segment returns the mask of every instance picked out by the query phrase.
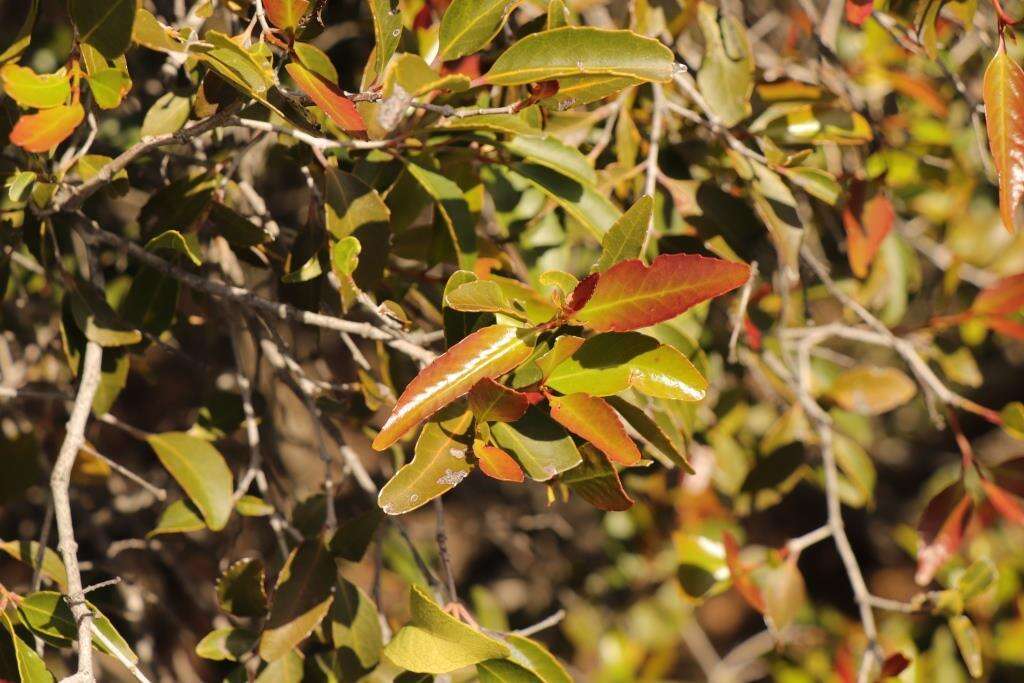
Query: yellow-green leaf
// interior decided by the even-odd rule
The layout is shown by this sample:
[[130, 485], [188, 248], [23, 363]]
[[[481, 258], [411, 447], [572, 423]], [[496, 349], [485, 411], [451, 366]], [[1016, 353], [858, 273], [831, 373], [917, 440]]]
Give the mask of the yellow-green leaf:
[[0, 69], [0, 78], [3, 82], [4, 92], [23, 107], [46, 109], [64, 104], [71, 92], [67, 70], [63, 68], [52, 74], [38, 74], [30, 68], [11, 63]]
[[220, 452], [206, 440], [181, 432], [166, 432], [149, 436], [147, 441], [156, 453], [163, 465], [202, 513], [204, 520], [211, 530], [218, 531], [223, 529], [231, 515], [232, 507], [231, 497], [233, 484], [232, 474]]
[[522, 0], [453, 0], [445, 12], [439, 30], [439, 53], [442, 60], [453, 60], [478, 51], [487, 45], [501, 29], [508, 17]]

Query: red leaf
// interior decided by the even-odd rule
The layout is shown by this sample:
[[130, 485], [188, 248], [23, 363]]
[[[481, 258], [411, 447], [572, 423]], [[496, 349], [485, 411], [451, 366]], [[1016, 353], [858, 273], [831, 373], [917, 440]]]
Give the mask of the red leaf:
[[864, 181], [855, 181], [850, 190], [850, 197], [842, 213], [843, 224], [847, 234], [848, 258], [855, 276], [862, 278], [867, 276], [869, 268], [885, 238], [892, 229], [895, 214], [891, 203], [885, 195], [879, 192], [865, 202], [864, 198], [866, 189]]
[[873, 0], [846, 0], [845, 11], [846, 20], [850, 23], [856, 26], [862, 25], [871, 15], [873, 8]]
[[267, 17], [273, 25], [279, 28], [292, 30], [296, 29], [309, 7], [309, 0], [263, 0], [263, 4]]
[[973, 510], [971, 498], [966, 496], [962, 485], [958, 483], [948, 487], [935, 496], [928, 504], [918, 524], [918, 531], [921, 537], [921, 544], [918, 550], [918, 563], [915, 579], [918, 584], [923, 586], [930, 583], [941, 566], [956, 553], [961, 544]]
[[487, 377], [474, 386], [469, 394], [469, 403], [471, 411], [479, 422], [493, 421], [512, 422], [521, 418], [530, 404], [529, 400], [526, 395], [497, 382]]
[[742, 564], [739, 557], [739, 545], [731, 533], [725, 532], [723, 538], [726, 555], [726, 562], [733, 580], [733, 584], [746, 602], [759, 613], [764, 614], [766, 610], [764, 599], [759, 588], [754, 582], [746, 568]]
[[64, 105], [43, 110], [35, 114], [21, 116], [10, 134], [10, 141], [29, 152], [40, 153], [50, 151], [70, 136], [84, 118], [84, 110], [77, 101], [69, 105]]
[[1005, 318], [993, 317], [986, 317], [983, 320], [991, 329], [1000, 334], [1007, 337], [1024, 341], [1024, 325], [1016, 321]]
[[474, 332], [452, 347], [420, 372], [405, 389], [372, 445], [375, 450], [383, 450], [432, 414], [467, 393], [482, 379], [498, 377], [513, 369], [528, 358], [532, 351], [533, 337], [515, 328], [494, 324]]
[[575, 314], [590, 300], [598, 283], [599, 278], [599, 274], [594, 273], [581, 280], [567, 299], [565, 305], [565, 312], [569, 315]]
[[627, 331], [649, 326], [677, 316], [696, 304], [731, 291], [745, 283], [749, 275], [749, 267], [745, 264], [691, 254], [665, 254], [657, 257], [648, 268], [640, 259], [627, 260], [616, 264], [600, 275], [593, 294], [582, 308], [574, 315], [575, 319], [598, 331]]
[[502, 449], [477, 441], [474, 445], [474, 452], [479, 461], [480, 470], [486, 475], [496, 480], [519, 483], [523, 482], [525, 477], [521, 468], [515, 460]]
[[1024, 70], [1007, 54], [1004, 43], [1000, 39], [1000, 44], [984, 75], [983, 95], [989, 144], [999, 181], [1000, 211], [1005, 228], [1013, 233], [1015, 212], [1024, 195]]
[[628, 466], [636, 464], [641, 458], [639, 450], [627, 433], [617, 412], [603, 399], [582, 393], [576, 393], [565, 396], [549, 396], [552, 418], [577, 435], [590, 442], [605, 454], [612, 461]]
[[910, 665], [911, 660], [901, 653], [897, 652], [887, 657], [883, 663], [880, 674], [880, 678], [894, 677], [899, 675]]
[[971, 311], [977, 315], [1007, 315], [1015, 313], [1024, 307], [1024, 273], [1003, 278], [979, 292], [971, 306]]
[[981, 484], [985, 491], [989, 501], [996, 510], [1005, 518], [1011, 522], [1024, 525], [1024, 508], [1016, 497], [1007, 490], [988, 480], [982, 479]]
[[334, 85], [296, 62], [291, 62], [286, 65], [286, 69], [301, 90], [313, 100], [335, 124], [347, 131], [366, 131], [366, 124], [353, 103]]

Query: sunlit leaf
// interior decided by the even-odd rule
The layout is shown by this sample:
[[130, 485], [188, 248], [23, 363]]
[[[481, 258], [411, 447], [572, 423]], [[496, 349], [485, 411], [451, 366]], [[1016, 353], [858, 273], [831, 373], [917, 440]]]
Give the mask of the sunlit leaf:
[[509, 634], [506, 639], [512, 650], [511, 660], [516, 662], [529, 669], [539, 677], [543, 683], [571, 683], [572, 679], [560, 662], [540, 643], [530, 638], [514, 634]]
[[414, 672], [443, 674], [490, 659], [502, 659], [508, 657], [510, 653], [508, 646], [462, 623], [442, 610], [418, 586], [412, 585], [410, 597], [410, 622], [401, 628], [383, 650], [383, 656], [396, 666]]
[[621, 418], [609, 404], [601, 398], [583, 393], [574, 393], [563, 396], [550, 396], [548, 400], [551, 408], [551, 417], [578, 436], [591, 443], [612, 461], [627, 466], [636, 464], [641, 458], [639, 450], [626, 433]]
[[621, 262], [643, 258], [642, 252], [645, 240], [653, 215], [653, 198], [644, 195], [612, 225], [602, 238], [602, 249], [600, 258], [593, 268], [593, 272], [602, 272]]
[[518, 463], [507, 453], [499, 448], [488, 445], [478, 440], [473, 444], [473, 451], [478, 460], [481, 471], [488, 476], [496, 480], [520, 483], [524, 481], [524, 474]]
[[533, 345], [533, 337], [527, 332], [510, 327], [495, 325], [476, 331], [451, 348], [427, 367], [406, 387], [373, 444], [374, 449], [383, 450], [436, 411], [469, 392], [483, 378], [495, 378], [512, 370], [528, 357]]
[[220, 452], [206, 440], [181, 432], [166, 432], [149, 436], [147, 441], [156, 453], [163, 465], [202, 513], [207, 525], [214, 531], [223, 529], [230, 517], [232, 510], [231, 496], [233, 484], [232, 474]]
[[523, 416], [529, 405], [527, 397], [523, 394], [491, 379], [484, 379], [475, 385], [469, 393], [469, 406], [477, 421], [482, 422], [494, 421], [513, 422]]
[[43, 110], [35, 114], [22, 115], [10, 133], [10, 141], [29, 152], [41, 153], [50, 151], [71, 135], [84, 119], [84, 110], [78, 102], [67, 105], [63, 105]]
[[23, 107], [46, 109], [64, 104], [71, 92], [68, 73], [63, 68], [52, 74], [38, 74], [30, 68], [11, 63], [0, 69], [0, 78], [3, 82], [4, 93], [8, 95]]
[[491, 659], [476, 664], [477, 677], [480, 683], [543, 683], [539, 677], [527, 668], [507, 659]]
[[627, 331], [649, 326], [677, 316], [696, 304], [731, 291], [747, 281], [750, 268], [744, 264], [690, 254], [665, 254], [658, 257], [648, 266], [638, 259], [623, 261], [603, 272], [590, 299], [574, 316], [576, 320], [597, 331]]
[[557, 475], [578, 465], [581, 461], [581, 456], [572, 439], [566, 431], [541, 411], [537, 406], [532, 406], [521, 419], [513, 423], [494, 423], [491, 427], [492, 438], [500, 448], [516, 457], [529, 477], [537, 481], [546, 481]]
[[[21, 622], [35, 633], [52, 642], [66, 647], [76, 640], [78, 632], [76, 619], [62, 594], [51, 591], [39, 591], [25, 596], [18, 605], [18, 611]], [[100, 651], [111, 655], [115, 650], [130, 662], [136, 662], [138, 657], [106, 616], [90, 603], [86, 604], [93, 613], [93, 624], [103, 638], [93, 635], [93, 646]]]
[[460, 267], [471, 271], [477, 256], [477, 241], [475, 231], [476, 220], [470, 212], [468, 204], [462, 190], [453, 180], [430, 165], [427, 158], [408, 162], [406, 167], [410, 174], [435, 201], [447, 228], [458, 257]]
[[706, 50], [701, 68], [697, 75], [697, 83], [708, 105], [726, 126], [733, 126], [748, 116], [751, 110], [750, 101], [754, 83], [754, 63], [744, 25], [737, 17], [721, 12], [711, 3], [701, 3], [698, 9], [699, 24], [705, 40]]
[[332, 644], [334, 648], [347, 647], [355, 653], [363, 667], [372, 668], [379, 660], [383, 645], [380, 618], [373, 601], [363, 590], [343, 578], [339, 577], [335, 598], [328, 616]]
[[[41, 565], [37, 563], [40, 547], [37, 541], [12, 540], [0, 542], [0, 549], [16, 559], [34, 568]], [[57, 552], [50, 548], [45, 548], [42, 556], [41, 571], [42, 575], [57, 584], [62, 590], [66, 590], [67, 576], [63, 562]]]
[[336, 125], [347, 131], [366, 131], [366, 125], [362, 117], [351, 100], [347, 98], [339, 88], [297, 62], [289, 62], [285, 67], [300, 89], [313, 100]]
[[213, 630], [202, 638], [195, 648], [196, 655], [205, 659], [216, 661], [238, 661], [253, 649], [258, 639], [258, 634], [246, 629], [230, 627]]
[[999, 198], [1000, 210], [1004, 226], [1010, 231], [1014, 231], [1014, 215], [1024, 195], [1024, 112], [1024, 71], [1016, 61], [1007, 54], [1004, 40], [1000, 37], [999, 46], [984, 74], [983, 90], [989, 146], [999, 179]]

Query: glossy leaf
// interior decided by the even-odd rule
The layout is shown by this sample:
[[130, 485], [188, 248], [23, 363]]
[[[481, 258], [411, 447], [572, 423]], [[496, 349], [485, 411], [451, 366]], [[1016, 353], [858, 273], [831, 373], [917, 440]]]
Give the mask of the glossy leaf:
[[553, 421], [536, 406], [532, 406], [521, 419], [514, 423], [494, 423], [491, 427], [492, 436], [497, 446], [514, 456], [529, 476], [536, 481], [546, 481], [559, 474], [575, 467], [581, 462], [581, 455], [572, 439], [563, 428]]
[[564, 394], [585, 393], [595, 396], [607, 396], [621, 392], [630, 386], [645, 394], [659, 398], [694, 401], [703, 399], [708, 386], [706, 381], [688, 359], [674, 347], [660, 344], [652, 338], [639, 333], [604, 333], [591, 338], [578, 348], [569, 359], [556, 366], [547, 379], [548, 386]]
[[305, 541], [291, 552], [279, 575], [274, 589], [270, 614], [261, 637], [258, 650], [261, 658], [268, 662], [272, 662], [283, 657], [306, 638], [317, 626], [327, 613], [333, 600], [332, 590], [335, 584], [336, 572], [334, 561], [323, 542], [314, 538]]
[[841, 145], [860, 145], [871, 141], [874, 137], [870, 123], [859, 113], [836, 108], [829, 105], [801, 104], [790, 105], [770, 106], [750, 127], [750, 132], [763, 133], [773, 140], [786, 145], [831, 143]]
[[580, 449], [582, 460], [581, 464], [561, 475], [560, 481], [572, 491], [600, 510], [609, 511], [621, 511], [629, 509], [634, 503], [623, 487], [618, 474], [606, 455], [589, 444], [584, 444]]
[[68, 74], [65, 68], [51, 74], [38, 74], [29, 68], [10, 63], [0, 69], [0, 79], [3, 83], [4, 92], [23, 107], [46, 109], [64, 104], [71, 92]]
[[749, 275], [749, 267], [744, 264], [690, 254], [667, 254], [657, 257], [649, 267], [638, 259], [621, 262], [601, 274], [593, 294], [588, 301], [573, 317], [580, 322], [597, 331], [627, 331], [649, 326], [675, 317], [696, 304], [731, 291], [745, 283]]
[[443, 15], [439, 31], [439, 55], [442, 60], [453, 60], [478, 51], [486, 46], [501, 29], [508, 17], [519, 3], [519, 0], [453, 0]]
[[166, 432], [149, 436], [146, 440], [156, 453], [164, 467], [178, 483], [200, 511], [208, 527], [216, 532], [223, 529], [230, 517], [232, 510], [231, 496], [233, 488], [232, 474], [220, 452], [206, 440], [181, 432]]
[[[21, 622], [35, 633], [52, 642], [67, 646], [77, 639], [77, 623], [63, 595], [52, 591], [40, 591], [27, 595], [18, 605], [18, 611]], [[93, 647], [101, 652], [112, 654], [115, 649], [126, 659], [134, 663], [139, 659], [107, 617], [103, 614], [91, 603], [86, 603], [93, 613], [93, 624], [103, 639], [93, 635]]]
[[836, 378], [828, 394], [845, 410], [867, 415], [876, 415], [888, 412], [908, 402], [917, 394], [916, 384], [901, 371], [894, 368], [861, 365], [845, 371]]
[[343, 578], [339, 578], [334, 600], [328, 618], [330, 625], [331, 642], [334, 648], [346, 647], [354, 652], [362, 666], [366, 668], [373, 668], [379, 660], [383, 644], [380, 617], [372, 599], [360, 588]]
[[73, 103], [69, 105], [63, 105], [43, 110], [35, 114], [22, 115], [10, 133], [10, 141], [29, 152], [40, 153], [50, 151], [70, 136], [84, 119], [84, 111], [80, 103]]
[[645, 81], [664, 82], [673, 76], [674, 61], [671, 51], [657, 41], [629, 31], [567, 26], [562, 28], [532, 34], [516, 42], [500, 56], [485, 76], [486, 81], [494, 85], [516, 85], [557, 79], [568, 76], [599, 75], [634, 78]]
[[512, 153], [534, 164], [546, 167], [583, 184], [594, 185], [597, 181], [596, 173], [587, 158], [575, 148], [567, 145], [553, 136], [513, 135], [502, 145]]
[[601, 398], [584, 393], [574, 393], [563, 396], [550, 396], [548, 400], [551, 408], [551, 417], [570, 431], [592, 444], [601, 451], [612, 461], [627, 466], [633, 465], [640, 461], [641, 455], [636, 445], [626, 432], [620, 417], [610, 405]]
[[1024, 112], [1024, 71], [1016, 61], [1008, 55], [1004, 41], [1000, 37], [999, 46], [984, 74], [983, 91], [989, 145], [999, 181], [999, 205], [1004, 226], [1012, 233], [1015, 225], [1014, 217], [1024, 195]]
[[472, 469], [466, 458], [471, 442], [468, 433], [473, 415], [461, 405], [455, 405], [437, 415], [424, 426], [416, 443], [413, 460], [401, 468], [381, 490], [378, 499], [379, 506], [386, 514], [393, 515], [403, 514], [419, 507], [450, 490], [460, 483]]
[[68, 7], [70, 16], [76, 27], [79, 40], [92, 46], [108, 59], [115, 59], [124, 53], [131, 43], [132, 31], [136, 13], [137, 0], [111, 0], [104, 2], [97, 2], [93, 0], [69, 0]]
[[339, 88], [297, 62], [289, 62], [285, 67], [300, 89], [313, 100], [336, 125], [347, 131], [366, 131], [366, 125], [362, 117], [351, 100], [347, 98]]
[[383, 77], [386, 67], [396, 50], [402, 34], [402, 16], [397, 0], [369, 0], [368, 3], [372, 18], [375, 41], [375, 45], [372, 55], [372, 64], [367, 67], [368, 74], [364, 76], [364, 86], [369, 86], [375, 81]]
[[519, 483], [523, 482], [525, 477], [522, 469], [516, 461], [507, 453], [499, 448], [485, 444], [480, 441], [474, 441], [473, 451], [478, 460], [479, 467], [484, 474], [496, 480]]
[[420, 587], [412, 585], [410, 597], [410, 622], [401, 628], [383, 650], [383, 656], [396, 666], [412, 672], [443, 674], [490, 659], [501, 659], [509, 656], [510, 652], [508, 646], [462, 623], [445, 612], [429, 598]]
[[506, 326], [494, 325], [474, 332], [454, 346], [418, 374], [403, 392], [380, 432], [373, 442], [373, 446], [377, 451], [386, 448], [433, 413], [469, 392], [483, 378], [495, 378], [510, 371], [529, 357], [534, 341], [529, 333]]
[[225, 570], [216, 583], [216, 590], [218, 605], [225, 612], [241, 617], [259, 617], [266, 613], [268, 603], [265, 585], [265, 574], [262, 561], [256, 558], [244, 558], [233, 563]]
[[601, 256], [593, 268], [593, 272], [602, 272], [621, 262], [642, 259], [645, 239], [653, 218], [653, 199], [646, 195], [641, 198], [615, 222], [603, 236]]
[[497, 382], [491, 379], [484, 379], [475, 385], [468, 395], [470, 409], [478, 422], [498, 421], [503, 422], [513, 422], [522, 417], [529, 405], [529, 401], [524, 394]]
[[466, 312], [497, 312], [516, 317], [523, 318], [523, 313], [514, 307], [513, 303], [507, 298], [503, 289], [498, 283], [490, 280], [475, 280], [461, 285], [445, 295], [445, 303], [450, 307], [456, 310]]
[[302, 19], [309, 8], [309, 0], [263, 0], [265, 10], [267, 18], [276, 27], [294, 32], [299, 26]]

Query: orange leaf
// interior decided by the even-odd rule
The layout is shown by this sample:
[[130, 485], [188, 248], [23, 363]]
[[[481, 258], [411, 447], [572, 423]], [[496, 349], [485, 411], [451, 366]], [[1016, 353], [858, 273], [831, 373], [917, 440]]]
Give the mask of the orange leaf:
[[10, 141], [29, 152], [41, 153], [50, 151], [70, 136], [84, 118], [84, 111], [80, 103], [75, 103], [43, 110], [35, 114], [21, 116], [10, 134]]
[[636, 445], [628, 435], [618, 414], [608, 403], [601, 398], [582, 393], [575, 393], [564, 396], [550, 396], [551, 417], [575, 434], [590, 442], [605, 454], [610, 460], [627, 466], [636, 464], [642, 457]]
[[1006, 318], [992, 317], [984, 317], [983, 322], [996, 332], [1006, 337], [1024, 341], [1024, 324]]
[[1014, 231], [1014, 214], [1024, 195], [1024, 71], [1006, 52], [1005, 45], [1002, 40], [984, 75], [983, 97], [986, 113], [986, 123], [990, 148], [999, 180], [1000, 211], [1004, 225], [1010, 232]]
[[452, 347], [420, 372], [407, 386], [372, 445], [375, 450], [384, 450], [433, 413], [466, 394], [482, 379], [498, 377], [513, 369], [528, 358], [532, 350], [533, 338], [522, 330], [500, 325], [493, 325], [474, 332]]
[[971, 498], [965, 495], [962, 485], [958, 483], [948, 487], [935, 496], [927, 505], [918, 524], [918, 532], [921, 538], [917, 555], [918, 563], [914, 581], [923, 586], [929, 584], [942, 565], [956, 553], [962, 543], [965, 531], [970, 520], [973, 507]]
[[733, 580], [733, 584], [746, 602], [759, 613], [764, 614], [766, 610], [764, 598], [759, 588], [754, 582], [747, 569], [742, 564], [739, 557], [739, 545], [731, 533], [725, 532], [723, 538], [726, 555], [726, 562]]
[[871, 15], [873, 8], [873, 0], [846, 0], [845, 9], [845, 16], [847, 21], [856, 26], [861, 26]]
[[524, 482], [525, 476], [519, 464], [507, 453], [502, 449], [476, 441], [473, 448], [474, 453], [478, 459], [481, 471], [486, 475], [497, 480], [518, 483]]
[[479, 422], [493, 421], [512, 422], [521, 418], [530, 404], [526, 395], [488, 378], [482, 380], [472, 388], [469, 394], [469, 402], [471, 411]]
[[279, 28], [292, 30], [296, 29], [309, 7], [309, 0], [262, 0], [267, 17], [273, 25]]
[[346, 97], [339, 88], [296, 62], [291, 62], [286, 65], [286, 69], [301, 90], [313, 100], [335, 124], [347, 131], [365, 131], [367, 126], [351, 100]]
[[[649, 267], [638, 259], [622, 261], [601, 274], [592, 295], [573, 317], [596, 331], [629, 331], [655, 324], [679, 315], [694, 305], [733, 290], [748, 280], [749, 267], [745, 264], [691, 254], [666, 254], [657, 257]], [[580, 287], [589, 286], [588, 279], [580, 283]]]
[[1007, 490], [988, 480], [982, 479], [981, 484], [985, 491], [992, 506], [1005, 518], [1011, 522], [1024, 525], [1024, 507], [1022, 507], [1020, 501]]
[[852, 270], [857, 277], [862, 278], [867, 276], [869, 268], [885, 238], [892, 229], [895, 214], [891, 203], [885, 195], [879, 192], [864, 202], [865, 188], [863, 181], [855, 181], [850, 190], [850, 198], [843, 211], [842, 218], [844, 227], [847, 234], [848, 257]]
[[976, 297], [971, 306], [971, 311], [977, 315], [1006, 315], [1014, 313], [1024, 308], [1024, 273], [1003, 278], [982, 290]]

